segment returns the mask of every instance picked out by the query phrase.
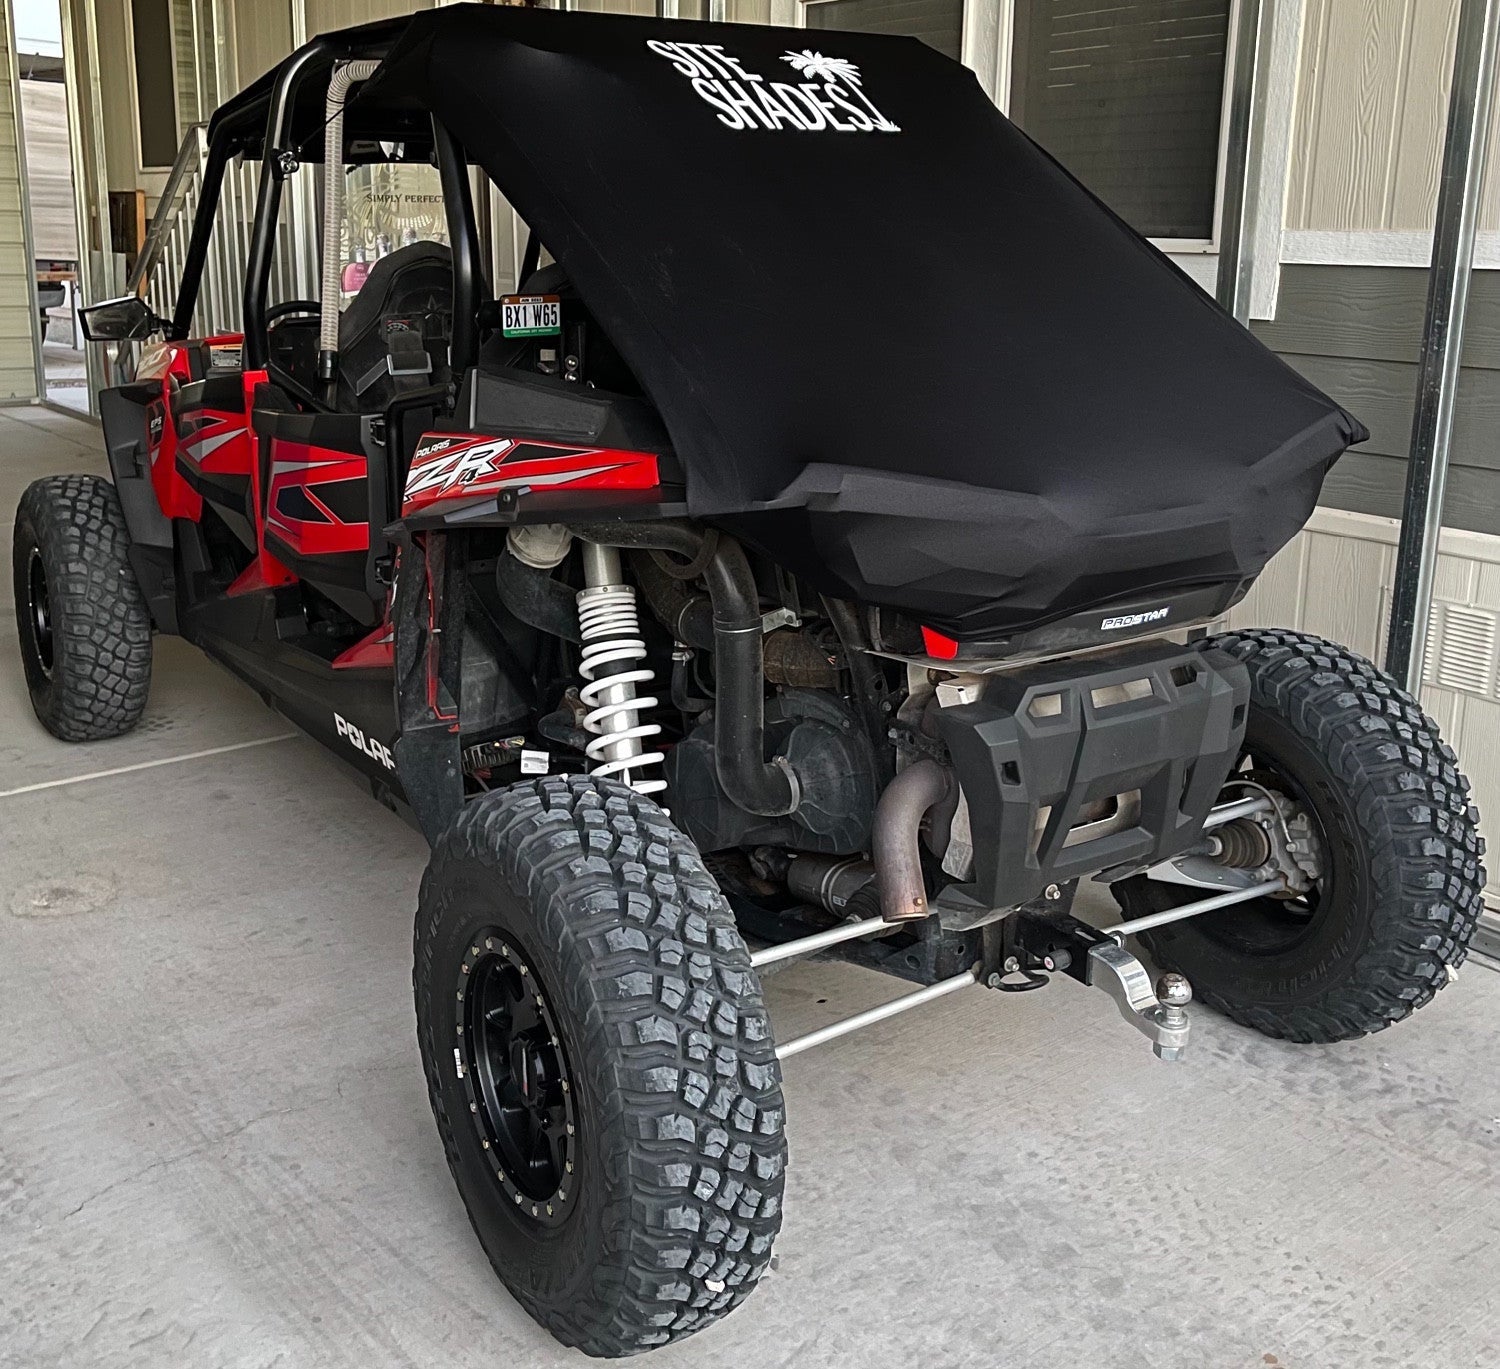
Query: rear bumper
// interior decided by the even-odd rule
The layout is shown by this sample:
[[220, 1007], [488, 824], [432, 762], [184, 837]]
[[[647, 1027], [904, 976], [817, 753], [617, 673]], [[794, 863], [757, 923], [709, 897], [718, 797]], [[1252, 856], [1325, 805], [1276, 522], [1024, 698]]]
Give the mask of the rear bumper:
[[961, 884], [947, 888], [939, 902], [947, 921], [963, 921], [963, 913], [1014, 907], [1042, 895], [1048, 886], [1106, 871], [1141, 868], [1179, 854], [1195, 843], [1242, 744], [1249, 693], [1247, 669], [1227, 653], [1157, 641], [1087, 658], [1044, 662], [989, 677], [972, 677], [978, 698], [939, 709], [936, 722], [964, 795], [953, 831], [960, 840], [965, 819], [974, 856]]
[[1104, 648], [1181, 631], [1213, 621], [1244, 597], [1253, 583], [1253, 577], [1237, 581], [1153, 591], [1150, 595], [1113, 600], [1047, 620], [1042, 624], [999, 637], [949, 637], [941, 630], [920, 626], [907, 616], [886, 611], [877, 612], [880, 650], [899, 658], [944, 669], [986, 671], [1009, 661], [1035, 659]]

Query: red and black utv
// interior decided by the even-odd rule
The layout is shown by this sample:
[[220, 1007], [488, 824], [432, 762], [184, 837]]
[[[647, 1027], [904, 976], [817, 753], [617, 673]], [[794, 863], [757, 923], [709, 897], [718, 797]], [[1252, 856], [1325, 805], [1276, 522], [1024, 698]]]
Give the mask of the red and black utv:
[[[910, 39], [757, 28], [461, 5], [315, 39], [216, 115], [171, 319], [134, 296], [89, 311], [89, 336], [144, 347], [132, 379], [100, 397], [113, 482], [63, 475], [31, 486], [17, 516], [14, 559], [21, 646], [37, 716], [67, 741], [116, 736], [141, 716], [155, 631], [180, 633], [237, 674], [411, 814], [433, 845], [416, 916], [414, 981], [421, 1053], [446, 1156], [485, 1251], [517, 1299], [557, 1337], [596, 1355], [626, 1355], [702, 1328], [744, 1299], [771, 1262], [787, 1161], [780, 1060], [870, 1020], [972, 985], [1023, 991], [1061, 976], [1106, 990], [1164, 1059], [1183, 1054], [1190, 993], [1254, 1029], [1297, 1042], [1331, 1042], [1384, 1028], [1429, 1001], [1464, 957], [1484, 879], [1465, 779], [1414, 698], [1349, 650], [1291, 631], [1207, 633], [1309, 516], [1327, 468], [1364, 430], [1253, 339], [993, 108], [969, 72]], [[761, 999], [759, 968], [813, 951], [844, 955], [916, 986], [883, 1009], [778, 1043]], [[287, 183], [321, 162], [321, 298], [274, 298]], [[431, 222], [402, 246], [346, 213], [351, 185], [422, 168], [436, 178]], [[248, 240], [240, 331], [199, 336], [215, 226]], [[494, 296], [498, 195], [530, 231], [510, 295]], [[1069, 911], [1079, 880], [1107, 882], [1124, 913], [1099, 929]], [[220, 192], [242, 162], [259, 163], [256, 203]], [[1128, 946], [1137, 935], [1165, 976], [1156, 984]]]

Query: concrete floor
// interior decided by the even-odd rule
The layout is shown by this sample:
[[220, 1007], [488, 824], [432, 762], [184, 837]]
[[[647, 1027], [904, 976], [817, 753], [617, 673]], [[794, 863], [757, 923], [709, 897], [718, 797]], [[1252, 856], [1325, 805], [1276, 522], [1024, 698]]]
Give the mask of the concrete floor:
[[[448, 1178], [424, 1094], [410, 1007], [410, 919], [425, 846], [407, 826], [363, 795], [345, 769], [177, 640], [159, 640], [151, 707], [139, 731], [116, 742], [70, 747], [46, 737], [30, 714], [7, 624], [0, 651], [0, 1365], [123, 1366], [553, 1366], [584, 1362], [540, 1333], [490, 1275]], [[786, 1069], [792, 1165], [779, 1267], [744, 1309], [710, 1332], [652, 1357], [652, 1366], [994, 1366], [1185, 1369], [1458, 1369], [1500, 1362], [1500, 976], [1475, 966], [1414, 1021], [1370, 1040], [1327, 1049], [1284, 1047], [1201, 1012], [1187, 1063], [1161, 1065], [1105, 998], [1068, 982], [1015, 998], [975, 991], [797, 1058]], [[0, 410], [0, 500], [8, 510], [28, 479], [54, 469], [98, 467], [96, 429], [53, 411]], [[892, 994], [892, 982], [845, 966], [811, 963], [767, 980], [775, 1022], [787, 1034]]]

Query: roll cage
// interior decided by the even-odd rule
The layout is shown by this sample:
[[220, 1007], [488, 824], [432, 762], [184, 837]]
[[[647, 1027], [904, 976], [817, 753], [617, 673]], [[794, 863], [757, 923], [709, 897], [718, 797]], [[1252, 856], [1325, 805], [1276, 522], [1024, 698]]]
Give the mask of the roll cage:
[[[272, 370], [269, 342], [269, 282], [285, 183], [305, 161], [326, 161], [324, 98], [335, 72], [347, 63], [382, 59], [404, 27], [404, 20], [357, 29], [358, 42], [316, 37], [219, 111], [210, 124], [198, 203], [167, 337], [174, 342], [190, 338], [226, 171], [235, 156], [260, 160], [261, 170], [242, 295], [243, 364], [246, 371]], [[365, 98], [361, 82], [347, 101], [342, 154], [343, 164], [381, 161], [435, 164], [440, 180], [453, 264], [453, 329], [450, 344], [453, 374], [459, 376], [478, 358], [480, 309], [492, 295], [484, 272], [469, 180], [469, 163], [460, 144], [434, 115], [398, 103]], [[318, 409], [335, 409], [333, 386], [327, 382], [320, 393], [283, 374], [277, 376], [299, 399]], [[529, 244], [527, 260], [534, 265], [537, 251]], [[323, 255], [336, 249], [336, 244], [320, 243]]]

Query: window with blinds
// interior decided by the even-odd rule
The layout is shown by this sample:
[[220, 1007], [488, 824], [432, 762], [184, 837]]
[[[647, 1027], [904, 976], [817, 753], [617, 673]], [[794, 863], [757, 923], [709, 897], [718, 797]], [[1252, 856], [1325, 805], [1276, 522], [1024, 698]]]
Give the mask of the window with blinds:
[[1009, 115], [1133, 227], [1148, 237], [1205, 240], [1215, 238], [1215, 203], [1228, 42], [1233, 0], [1016, 0]]
[[945, 55], [958, 60], [961, 54], [963, 19], [963, 0], [819, 0], [804, 6], [806, 28], [903, 35], [917, 37]]

